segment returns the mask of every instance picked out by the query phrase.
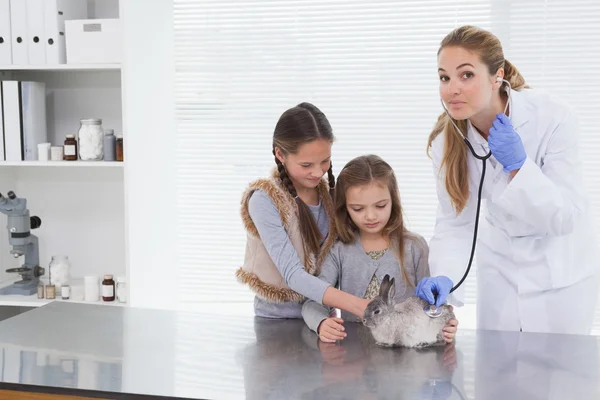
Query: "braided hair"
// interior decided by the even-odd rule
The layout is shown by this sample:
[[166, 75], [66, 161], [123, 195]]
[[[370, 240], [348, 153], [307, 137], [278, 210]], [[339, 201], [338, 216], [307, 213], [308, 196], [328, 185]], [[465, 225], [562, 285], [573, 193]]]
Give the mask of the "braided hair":
[[[283, 164], [276, 156], [276, 149], [285, 154], [296, 154], [301, 145], [317, 139], [324, 139], [332, 142], [335, 140], [331, 126], [324, 113], [311, 103], [304, 102], [285, 111], [276, 125], [273, 137], [273, 153], [281, 181], [295, 200], [298, 208], [300, 230], [305, 244], [304, 248], [314, 254], [319, 253], [321, 236], [317, 223], [307, 205], [299, 196]], [[332, 163], [327, 171], [330, 195], [332, 199], [335, 186], [335, 179], [332, 169]]]

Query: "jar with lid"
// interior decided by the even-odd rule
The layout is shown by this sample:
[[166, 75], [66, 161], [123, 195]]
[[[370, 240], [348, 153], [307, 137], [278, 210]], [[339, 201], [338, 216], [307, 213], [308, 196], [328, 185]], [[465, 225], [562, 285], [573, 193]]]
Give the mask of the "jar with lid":
[[49, 266], [49, 278], [51, 282], [55, 287], [59, 289], [64, 285], [68, 285], [70, 278], [70, 272], [71, 264], [67, 256], [61, 255], [54, 255], [51, 259]]
[[64, 142], [63, 156], [63, 160], [70, 161], [76, 161], [78, 158], [78, 146], [76, 138], [75, 140], [75, 135], [66, 135], [66, 138]]
[[114, 134], [114, 129], [106, 129], [104, 133], [104, 140], [103, 144], [104, 150], [104, 161], [116, 161], [116, 138]]
[[127, 301], [127, 287], [126, 278], [124, 277], [117, 277], [116, 282], [116, 292], [118, 301], [122, 303], [126, 303]]
[[102, 128], [102, 119], [82, 119], [80, 122], [80, 128], [78, 133], [79, 139], [79, 156], [82, 161], [97, 161], [103, 159], [103, 142], [104, 132]]
[[116, 140], [116, 157], [117, 161], [123, 161], [123, 138], [122, 136], [118, 136]]
[[104, 279], [102, 282], [102, 297], [103, 301], [108, 302], [114, 301], [115, 299], [115, 282], [113, 279], [113, 275], [107, 274], [108, 275], [104, 275]]

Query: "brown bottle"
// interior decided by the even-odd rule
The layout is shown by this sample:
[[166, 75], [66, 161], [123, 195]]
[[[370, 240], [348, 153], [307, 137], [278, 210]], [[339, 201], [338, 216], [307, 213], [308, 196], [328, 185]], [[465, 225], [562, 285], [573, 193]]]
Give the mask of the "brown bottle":
[[78, 161], [78, 155], [77, 142], [74, 135], [66, 135], [66, 138], [64, 142], [64, 147], [63, 160], [70, 161]]
[[123, 161], [123, 137], [121, 136], [117, 136], [116, 143], [116, 161]]
[[102, 282], [102, 297], [103, 301], [107, 302], [114, 301], [115, 299], [115, 282], [113, 279], [113, 275], [104, 275], [104, 279]]

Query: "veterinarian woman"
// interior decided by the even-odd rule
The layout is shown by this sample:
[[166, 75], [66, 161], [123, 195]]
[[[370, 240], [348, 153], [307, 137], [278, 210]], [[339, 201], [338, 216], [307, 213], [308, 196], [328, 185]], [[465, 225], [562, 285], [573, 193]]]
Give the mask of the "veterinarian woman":
[[[436, 226], [430, 245], [430, 267], [432, 276], [448, 275], [456, 284], [464, 274], [472, 249], [480, 181], [484, 162], [486, 169], [481, 196], [487, 209], [480, 219], [477, 246], [477, 328], [515, 331], [590, 334], [598, 296], [598, 241], [593, 230], [593, 220], [582, 180], [582, 170], [578, 152], [579, 130], [573, 112], [558, 99], [528, 87], [518, 70], [505, 59], [499, 40], [490, 33], [475, 27], [465, 26], [452, 31], [442, 42], [438, 54], [439, 88], [444, 109], [429, 139], [429, 153], [433, 162], [439, 202]], [[437, 292], [439, 302], [445, 301], [452, 287], [450, 280], [441, 276], [422, 280], [417, 288], [417, 295], [425, 300]], [[476, 153], [483, 158], [491, 150], [491, 157], [484, 161], [475, 157], [462, 137], [467, 138]], [[457, 292], [457, 306], [461, 303], [461, 287]]]

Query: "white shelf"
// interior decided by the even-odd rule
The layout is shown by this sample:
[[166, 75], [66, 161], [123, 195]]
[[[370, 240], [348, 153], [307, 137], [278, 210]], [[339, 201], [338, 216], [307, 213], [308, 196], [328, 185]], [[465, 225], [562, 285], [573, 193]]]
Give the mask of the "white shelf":
[[54, 301], [67, 302], [82, 304], [97, 305], [117, 307], [124, 307], [128, 305], [127, 303], [122, 303], [117, 300], [110, 302], [98, 301], [92, 302], [81, 300], [76, 300], [70, 299], [64, 300], [60, 298], [52, 299], [38, 299], [36, 294], [30, 296], [14, 295], [0, 295], [0, 306], [11, 306], [34, 307], [39, 307], [50, 303]]
[[92, 71], [96, 70], [100, 71], [113, 70], [121, 70], [121, 64], [62, 64], [46, 65], [40, 64], [38, 65], [34, 64], [32, 65], [0, 65], [0, 71]]
[[109, 161], [0, 161], [0, 167], [5, 166], [16, 167], [67, 167], [74, 168], [81, 167], [112, 168], [122, 168], [125, 162]]
[[[101, 300], [93, 302], [71, 299], [64, 300], [60, 298], [60, 293], [58, 297], [54, 299], [38, 299], [37, 293], [29, 296], [17, 295], [0, 295], [0, 306], [14, 306], [39, 307], [48, 304], [54, 301], [77, 303], [84, 304], [109, 306], [120, 307], [124, 307], [128, 305], [128, 303], [121, 303], [116, 299], [112, 302], [105, 302]], [[9, 285], [19, 279], [19, 278], [0, 282], [0, 287], [4, 287]]]

